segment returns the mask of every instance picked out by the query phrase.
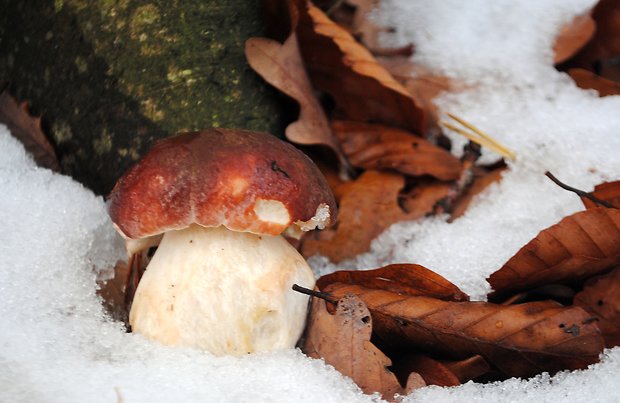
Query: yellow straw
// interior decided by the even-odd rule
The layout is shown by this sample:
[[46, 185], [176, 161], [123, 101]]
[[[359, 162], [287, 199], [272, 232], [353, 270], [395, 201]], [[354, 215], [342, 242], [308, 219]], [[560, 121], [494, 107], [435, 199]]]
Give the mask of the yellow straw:
[[476, 143], [512, 160], [516, 160], [516, 154], [512, 151], [505, 147], [488, 135], [483, 132], [475, 126], [452, 114], [448, 113], [448, 116], [463, 126], [471, 131], [471, 133], [448, 122], [441, 121], [440, 124], [449, 129], [459, 134]]

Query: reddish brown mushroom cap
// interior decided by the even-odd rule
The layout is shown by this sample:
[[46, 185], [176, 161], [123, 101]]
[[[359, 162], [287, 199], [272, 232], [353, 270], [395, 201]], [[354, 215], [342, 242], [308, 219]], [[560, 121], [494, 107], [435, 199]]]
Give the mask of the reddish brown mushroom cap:
[[214, 129], [206, 131], [181, 134], [158, 142], [145, 157], [121, 177], [109, 196], [109, 212], [112, 219], [125, 236], [136, 239], [154, 235], [170, 230], [185, 228], [194, 223], [207, 227], [224, 226], [232, 230], [274, 235], [279, 234], [292, 224], [311, 220], [322, 209], [328, 208], [331, 222], [335, 219], [336, 209], [333, 195], [323, 176], [311, 160], [299, 150], [269, 134], [229, 129]]

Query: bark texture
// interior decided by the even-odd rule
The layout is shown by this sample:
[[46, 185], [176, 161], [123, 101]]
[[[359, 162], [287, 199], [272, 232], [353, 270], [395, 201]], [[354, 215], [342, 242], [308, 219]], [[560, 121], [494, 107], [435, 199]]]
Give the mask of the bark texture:
[[26, 1], [0, 0], [0, 85], [7, 85], [19, 101], [28, 101], [34, 113], [42, 114], [61, 161], [62, 170], [102, 195], [109, 192], [118, 177], [148, 150], [155, 140], [178, 132], [205, 129], [211, 127], [230, 127], [275, 132], [281, 129], [277, 94], [248, 67], [243, 54], [243, 44], [247, 38], [263, 34], [259, 2], [239, 0], [166, 1], [162, 0], [48, 0]]

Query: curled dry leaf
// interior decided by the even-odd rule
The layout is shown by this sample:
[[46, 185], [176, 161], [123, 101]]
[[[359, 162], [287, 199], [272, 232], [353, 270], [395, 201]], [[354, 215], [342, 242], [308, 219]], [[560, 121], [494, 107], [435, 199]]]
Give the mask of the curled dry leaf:
[[412, 176], [430, 175], [441, 180], [455, 180], [459, 178], [462, 170], [461, 162], [449, 152], [403, 130], [381, 125], [363, 123], [347, 121], [332, 121], [332, 127], [342, 146], [343, 151], [353, 166], [374, 170], [390, 169]]
[[488, 280], [494, 291], [489, 296], [489, 300], [500, 301], [513, 294], [545, 285], [557, 283], [567, 284], [593, 276], [620, 264], [620, 209], [596, 207], [566, 217], [556, 224], [542, 231], [532, 240], [518, 251], [502, 268], [491, 275]]
[[[417, 210], [405, 213], [398, 203], [399, 193], [405, 184], [404, 178], [401, 174], [389, 172], [365, 171], [356, 181], [346, 185], [346, 193], [342, 194], [339, 207], [339, 216], [336, 229], [309, 234], [304, 240], [302, 247], [302, 254], [307, 257], [317, 254], [322, 254], [334, 262], [338, 262], [355, 256], [368, 250], [372, 240], [392, 224], [402, 221], [417, 219], [428, 213]], [[432, 202], [423, 204], [432, 206], [436, 200]], [[423, 193], [420, 198], [426, 197]]]
[[60, 166], [55, 152], [53, 147], [47, 138], [41, 127], [41, 118], [31, 116], [25, 103], [19, 105], [13, 97], [5, 90], [0, 95], [0, 123], [6, 124], [13, 136], [20, 140], [28, 152], [31, 153], [37, 165], [50, 169], [54, 171], [59, 171]]
[[389, 291], [400, 295], [419, 296], [426, 296], [449, 301], [466, 301], [470, 298], [456, 286], [440, 275], [422, 266], [415, 264], [393, 264], [378, 269], [370, 270], [363, 270], [339, 271], [323, 276], [317, 280], [317, 287], [323, 291], [329, 284], [336, 283], [358, 285], [370, 289]]
[[395, 359], [391, 369], [397, 376], [401, 373], [406, 374], [415, 373], [419, 374], [427, 385], [448, 386], [456, 386], [462, 384], [458, 378], [450, 369], [440, 362], [423, 354], [417, 353], [410, 353], [408, 354], [399, 354], [398, 360]]
[[490, 371], [490, 367], [486, 360], [481, 355], [475, 355], [469, 358], [457, 361], [443, 361], [442, 363], [458, 378], [461, 383], [465, 383], [481, 376], [489, 372]]
[[[615, 207], [620, 208], [620, 181], [615, 181], [613, 182], [606, 182], [595, 186], [594, 191], [590, 193], [598, 199], [603, 200], [609, 203]], [[598, 205], [592, 201], [586, 198], [582, 198], [582, 202], [587, 209], [594, 208], [598, 207]]]
[[326, 115], [314, 94], [313, 89], [303, 64], [298, 44], [297, 35], [294, 31], [297, 22], [295, 5], [291, 4], [293, 30], [283, 44], [269, 38], [251, 38], [246, 41], [245, 48], [246, 57], [251, 67], [269, 83], [298, 102], [300, 109], [298, 120], [290, 124], [286, 129], [286, 138], [295, 143], [305, 145], [313, 145], [318, 144], [328, 146], [338, 155], [341, 163], [344, 161], [337, 142], [329, 126]]
[[409, 57], [380, 57], [378, 60], [408, 92], [416, 101], [416, 102], [425, 112], [427, 118], [429, 130], [433, 130], [434, 134], [441, 131], [439, 124], [439, 112], [437, 107], [434, 102], [435, 98], [442, 93], [448, 91], [458, 91], [462, 85], [458, 85], [451, 79], [445, 76], [438, 75], [435, 71], [421, 65], [416, 64], [411, 61]]
[[592, 38], [577, 56], [582, 64], [589, 65], [598, 60], [616, 56], [620, 53], [620, 3], [616, 0], [600, 0], [594, 8], [592, 12], [592, 17], [596, 24], [596, 30]]
[[620, 95], [620, 84], [616, 82], [600, 76], [587, 70], [578, 68], [574, 68], [567, 71], [570, 77], [571, 77], [579, 88], [586, 89], [592, 89], [597, 91], [601, 97], [612, 95]]
[[357, 285], [333, 283], [322, 290], [337, 298], [347, 294], [355, 294], [366, 304], [372, 316], [374, 333], [382, 345], [389, 345], [395, 348], [423, 348], [425, 352], [433, 353], [456, 359], [463, 359], [479, 354], [491, 365], [507, 376], [528, 377], [545, 371], [553, 373], [565, 369], [582, 369], [595, 362], [605, 346], [597, 325], [590, 320], [590, 314], [578, 307], [564, 307], [552, 301], [536, 302], [506, 306], [482, 302], [462, 302], [444, 301], [430, 297], [401, 295], [383, 290], [370, 289]]
[[597, 323], [605, 340], [606, 347], [610, 348], [620, 345], [620, 267], [616, 267], [610, 274], [594, 277], [587, 282], [583, 290], [576, 295], [574, 299], [574, 305], [581, 307], [593, 315], [597, 318]]
[[99, 284], [97, 293], [101, 298], [103, 302], [103, 306], [112, 318], [123, 323], [128, 324], [128, 310], [125, 302], [127, 277], [129, 273], [129, 265], [123, 261], [118, 261], [114, 268], [114, 277], [106, 281]]
[[589, 12], [577, 16], [562, 27], [557, 37], [553, 47], [554, 55], [554, 64], [558, 64], [570, 58], [582, 48], [593, 36], [596, 29], [596, 25]]
[[[405, 390], [401, 386], [393, 373], [388, 370], [391, 362], [370, 340], [372, 329], [372, 320], [368, 309], [362, 301], [354, 295], [344, 295], [337, 303], [336, 311], [334, 316], [327, 311], [325, 300], [313, 298], [303, 351], [312, 358], [323, 358], [327, 364], [331, 365], [343, 374], [351, 378], [367, 394], [378, 392], [386, 399], [393, 399], [395, 394], [404, 394]], [[418, 387], [424, 386], [414, 374], [410, 379], [408, 390], [414, 384]]]
[[469, 206], [474, 197], [483, 192], [489, 186], [500, 181], [503, 173], [506, 169], [506, 165], [502, 165], [498, 167], [490, 170], [486, 170], [479, 167], [475, 167], [479, 169], [472, 170], [473, 176], [473, 182], [455, 202], [451, 211], [450, 221], [453, 221], [463, 215]]
[[367, 49], [358, 43], [352, 35], [329, 19], [324, 13], [310, 2], [298, 1], [300, 10], [300, 23], [298, 29], [301, 51], [313, 83], [320, 89], [327, 92], [335, 99], [337, 110], [349, 120], [362, 121], [372, 121], [409, 129], [420, 134], [425, 133], [427, 126], [425, 113], [410, 94], [382, 67]]

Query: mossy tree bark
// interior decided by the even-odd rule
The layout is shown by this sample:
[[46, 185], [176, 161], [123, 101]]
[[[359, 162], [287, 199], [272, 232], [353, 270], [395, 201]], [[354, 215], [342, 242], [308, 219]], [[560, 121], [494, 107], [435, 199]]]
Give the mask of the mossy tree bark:
[[0, 79], [20, 101], [27, 101], [35, 113], [43, 115], [60, 157], [62, 170], [101, 194], [108, 192], [120, 174], [142, 155], [155, 140], [182, 131], [189, 131], [212, 127], [233, 127], [275, 132], [280, 130], [278, 96], [247, 65], [242, 51], [246, 38], [262, 35], [259, 1], [230, 0], [174, 1], [152, 0], [49, 0], [27, 1], [0, 0]]

